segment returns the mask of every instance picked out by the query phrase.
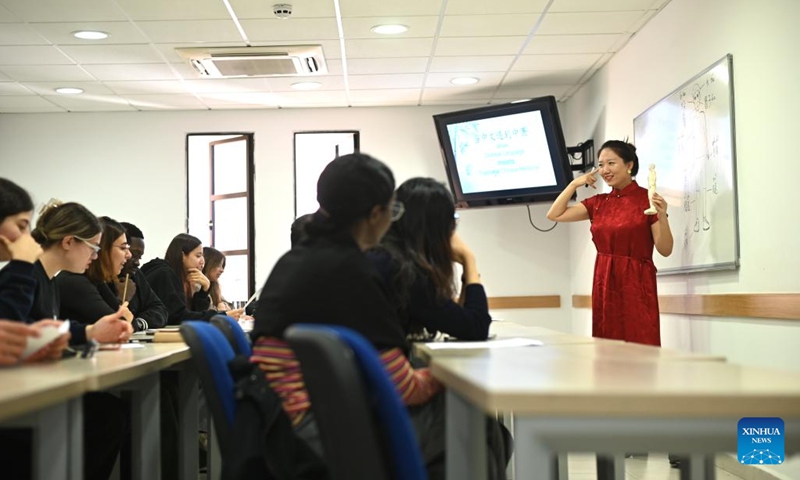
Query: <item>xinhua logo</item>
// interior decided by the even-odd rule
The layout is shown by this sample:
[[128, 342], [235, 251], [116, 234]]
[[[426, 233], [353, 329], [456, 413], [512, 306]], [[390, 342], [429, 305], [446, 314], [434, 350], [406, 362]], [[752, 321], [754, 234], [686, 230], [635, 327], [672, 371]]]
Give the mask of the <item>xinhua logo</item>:
[[785, 433], [783, 420], [779, 418], [742, 418], [738, 423], [738, 458], [740, 463], [749, 465], [772, 464], [781, 464], [784, 460], [784, 439]]

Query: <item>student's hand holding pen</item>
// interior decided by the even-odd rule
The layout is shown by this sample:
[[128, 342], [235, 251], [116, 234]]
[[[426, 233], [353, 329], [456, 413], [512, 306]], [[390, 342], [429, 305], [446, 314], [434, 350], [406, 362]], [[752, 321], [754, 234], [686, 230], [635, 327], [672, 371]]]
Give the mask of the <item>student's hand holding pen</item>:
[[134, 331], [129, 322], [125, 320], [124, 311], [128, 308], [120, 306], [120, 309], [116, 312], [102, 317], [94, 324], [87, 327], [86, 332], [87, 340], [94, 340], [100, 343], [126, 343]]
[[129, 302], [126, 301], [122, 303], [121, 308], [122, 310], [122, 314], [125, 320], [130, 323], [134, 318], [134, 316], [132, 312], [128, 309]]

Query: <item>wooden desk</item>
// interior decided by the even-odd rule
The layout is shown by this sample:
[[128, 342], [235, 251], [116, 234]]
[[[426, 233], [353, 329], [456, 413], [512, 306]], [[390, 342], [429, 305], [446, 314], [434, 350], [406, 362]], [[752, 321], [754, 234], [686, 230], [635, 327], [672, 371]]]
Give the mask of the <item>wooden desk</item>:
[[[736, 451], [736, 424], [741, 417], [778, 416], [786, 421], [787, 453], [790, 443], [796, 451], [800, 442], [800, 374], [759, 369], [711, 361], [664, 361], [652, 358], [655, 352], [626, 344], [610, 347], [602, 346], [530, 347], [488, 350], [481, 356], [434, 356], [431, 367], [433, 375], [447, 386], [448, 479], [483, 479], [485, 474], [484, 412], [510, 411], [515, 413], [515, 469], [518, 478], [553, 478], [558, 469], [552, 461], [555, 452], [590, 451], [608, 454], [621, 454], [627, 451], [666, 451], [693, 455], [691, 478], [707, 478], [705, 455], [721, 451]], [[648, 361], [620, 361], [620, 355], [630, 358], [644, 358]], [[573, 350], [585, 350], [581, 356]]]
[[131, 392], [133, 469], [133, 479], [160, 479], [160, 371], [169, 368], [179, 368], [180, 478], [197, 478], [197, 373], [187, 365], [190, 355], [188, 347], [182, 343], [164, 343], [110, 351], [100, 351], [91, 359], [72, 358], [57, 362], [21, 366], [0, 371], [0, 382], [4, 387], [0, 395], [0, 420], [6, 425], [25, 425], [47, 434], [34, 436], [35, 477], [46, 479], [83, 479], [83, 413], [81, 397], [86, 392], [116, 388]]

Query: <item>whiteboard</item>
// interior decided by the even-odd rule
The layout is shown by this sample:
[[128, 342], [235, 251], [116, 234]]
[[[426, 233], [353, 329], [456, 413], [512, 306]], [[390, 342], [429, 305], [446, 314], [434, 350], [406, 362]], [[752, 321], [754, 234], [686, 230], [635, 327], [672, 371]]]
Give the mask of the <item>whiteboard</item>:
[[650, 162], [656, 165], [657, 191], [668, 203], [669, 221], [674, 239], [673, 255], [666, 258], [656, 254], [654, 260], [660, 274], [666, 274], [739, 268], [739, 249], [735, 162], [732, 57], [728, 55], [674, 91], [634, 119], [634, 137], [640, 162], [640, 172], [646, 177]]

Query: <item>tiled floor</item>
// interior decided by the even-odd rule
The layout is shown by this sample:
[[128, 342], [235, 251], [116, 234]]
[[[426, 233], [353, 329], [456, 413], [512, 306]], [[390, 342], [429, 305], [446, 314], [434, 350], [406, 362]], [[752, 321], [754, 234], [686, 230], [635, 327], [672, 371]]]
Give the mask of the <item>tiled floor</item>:
[[[666, 455], [651, 454], [647, 456], [637, 456], [626, 459], [626, 480], [679, 480], [679, 473], [677, 469], [670, 468]], [[569, 454], [569, 480], [596, 480], [596, 469], [595, 456], [591, 454]], [[739, 477], [717, 468], [716, 475], [716, 480], [744, 480]]]

